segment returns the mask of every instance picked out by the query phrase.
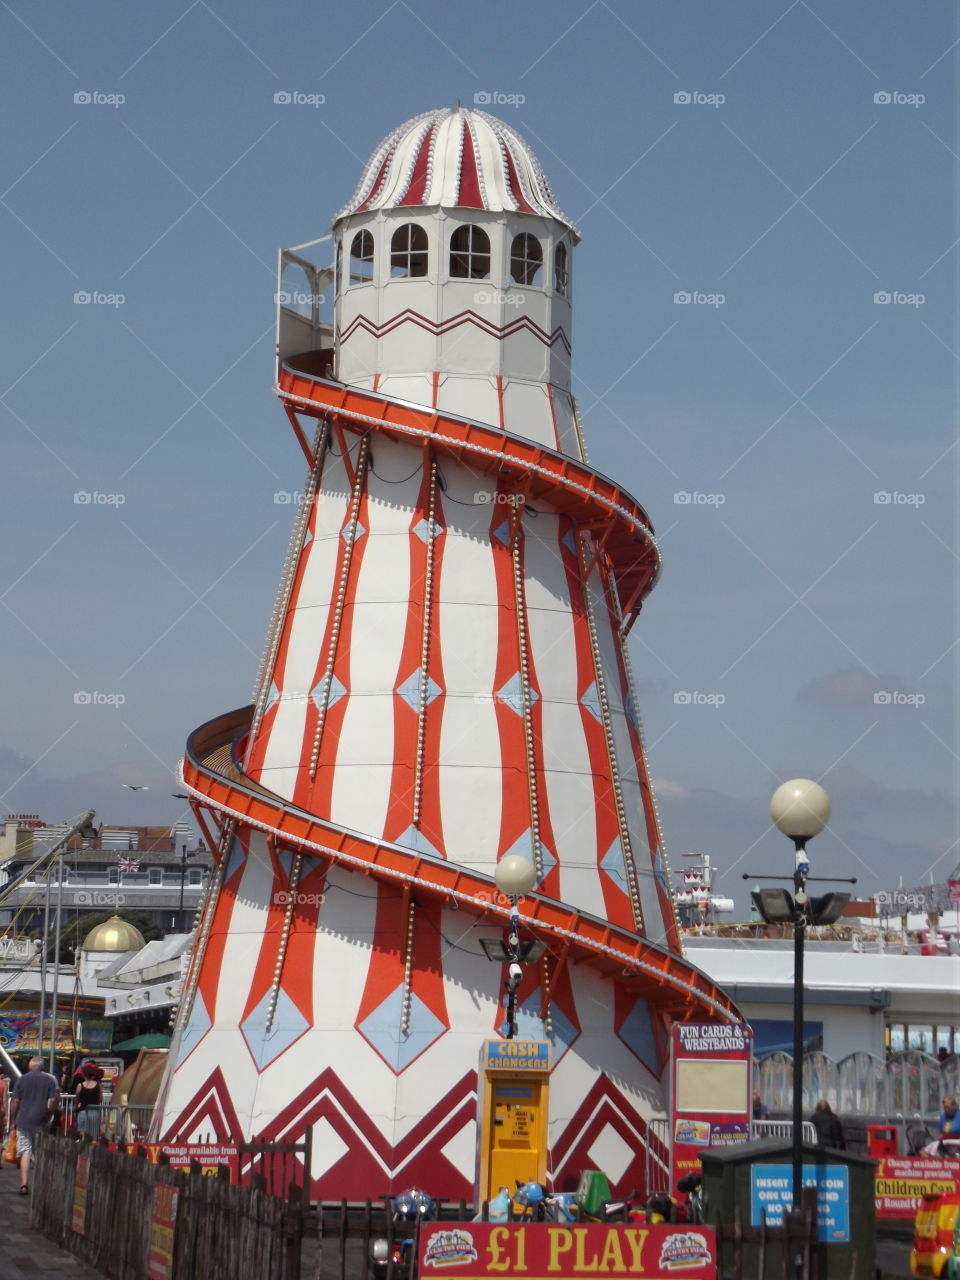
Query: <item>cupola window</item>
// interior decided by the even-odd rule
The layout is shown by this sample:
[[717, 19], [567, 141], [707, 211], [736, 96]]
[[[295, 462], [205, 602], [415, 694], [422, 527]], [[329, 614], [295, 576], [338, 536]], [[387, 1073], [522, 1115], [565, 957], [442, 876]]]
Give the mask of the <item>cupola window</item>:
[[542, 246], [539, 240], [531, 234], [523, 233], [514, 237], [511, 248], [511, 262], [510, 267], [512, 280], [520, 285], [537, 286], [540, 282], [543, 260]]
[[374, 265], [374, 243], [372, 234], [366, 230], [358, 232], [354, 237], [351, 245], [350, 264], [350, 285], [368, 283], [373, 279]]
[[427, 275], [428, 263], [428, 239], [426, 230], [418, 224], [404, 224], [394, 232], [391, 242], [391, 278], [422, 277]]
[[566, 245], [560, 242], [556, 247], [554, 257], [554, 287], [557, 293], [566, 296], [568, 291], [568, 255]]
[[450, 275], [454, 278], [488, 279], [490, 274], [490, 243], [488, 235], [481, 228], [471, 224], [459, 226], [452, 234], [450, 244]]

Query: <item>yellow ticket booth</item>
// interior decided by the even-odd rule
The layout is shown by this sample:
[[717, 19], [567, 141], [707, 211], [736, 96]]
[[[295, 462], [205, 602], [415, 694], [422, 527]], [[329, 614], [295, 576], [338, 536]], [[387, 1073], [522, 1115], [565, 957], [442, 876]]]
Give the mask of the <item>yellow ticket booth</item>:
[[479, 1145], [477, 1203], [494, 1198], [502, 1186], [514, 1195], [518, 1180], [544, 1182], [546, 1178], [548, 1147], [548, 1100], [551, 1045], [546, 1040], [499, 1039], [484, 1042], [479, 1065], [480, 1089], [478, 1123]]

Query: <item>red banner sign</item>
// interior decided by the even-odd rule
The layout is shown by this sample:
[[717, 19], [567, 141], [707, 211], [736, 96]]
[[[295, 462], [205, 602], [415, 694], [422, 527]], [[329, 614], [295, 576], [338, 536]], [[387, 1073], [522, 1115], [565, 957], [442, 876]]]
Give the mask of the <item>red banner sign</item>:
[[75, 1234], [85, 1235], [85, 1221], [90, 1163], [90, 1156], [86, 1154], [78, 1154], [75, 1175], [73, 1203], [71, 1217], [71, 1229]]
[[150, 1238], [147, 1260], [147, 1280], [170, 1280], [173, 1274], [173, 1258], [178, 1189], [172, 1185], [159, 1184], [154, 1187], [153, 1203], [150, 1226]]
[[489, 1277], [531, 1276], [572, 1280], [585, 1277], [629, 1277], [633, 1280], [715, 1280], [717, 1269], [715, 1231], [711, 1227], [681, 1225], [586, 1224], [464, 1222], [460, 1223], [424, 1223], [420, 1229], [419, 1277], [443, 1276], [463, 1280], [485, 1280]]
[[890, 1157], [880, 1160], [877, 1166], [875, 1181], [875, 1205], [877, 1218], [913, 1221], [924, 1194], [957, 1191], [960, 1168], [956, 1162], [933, 1157]]

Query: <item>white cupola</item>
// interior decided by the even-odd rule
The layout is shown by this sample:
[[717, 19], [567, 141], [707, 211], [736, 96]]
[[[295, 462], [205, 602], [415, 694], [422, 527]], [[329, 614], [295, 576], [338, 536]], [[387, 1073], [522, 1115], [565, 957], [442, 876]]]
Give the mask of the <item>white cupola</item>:
[[424, 112], [393, 131], [371, 155], [355, 194], [334, 220], [336, 377], [344, 382], [483, 421], [581, 457], [570, 390], [572, 250], [580, 236], [558, 206], [534, 151], [514, 130], [488, 113], [457, 107]]

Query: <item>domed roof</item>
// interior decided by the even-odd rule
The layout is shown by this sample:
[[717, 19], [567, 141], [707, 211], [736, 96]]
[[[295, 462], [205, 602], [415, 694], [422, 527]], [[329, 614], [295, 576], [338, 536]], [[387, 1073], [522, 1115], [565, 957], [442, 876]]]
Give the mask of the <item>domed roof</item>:
[[507, 124], [483, 111], [465, 109], [458, 106], [424, 112], [394, 129], [372, 153], [353, 198], [339, 211], [334, 222], [358, 212], [412, 206], [442, 206], [524, 213], [553, 218], [567, 226], [579, 240], [577, 230], [558, 206], [539, 161], [529, 145]]
[[86, 936], [82, 945], [82, 950], [93, 952], [111, 952], [120, 953], [141, 950], [145, 945], [145, 939], [138, 929], [118, 916], [114, 915], [91, 930]]

